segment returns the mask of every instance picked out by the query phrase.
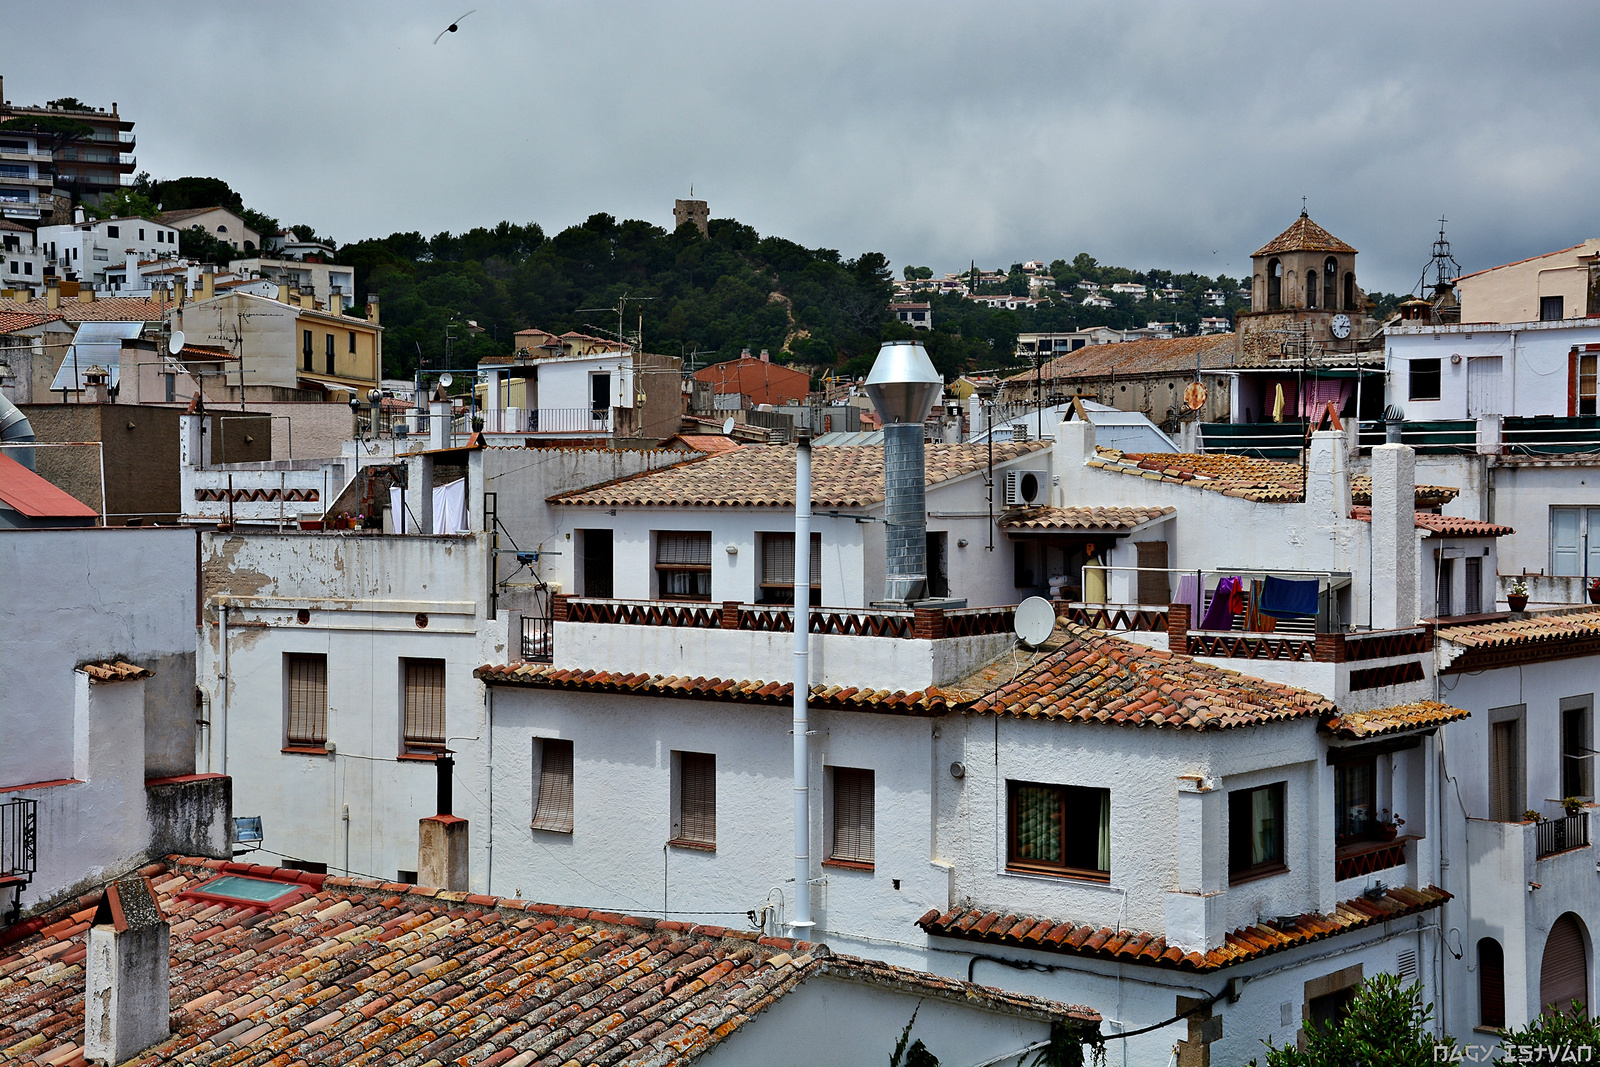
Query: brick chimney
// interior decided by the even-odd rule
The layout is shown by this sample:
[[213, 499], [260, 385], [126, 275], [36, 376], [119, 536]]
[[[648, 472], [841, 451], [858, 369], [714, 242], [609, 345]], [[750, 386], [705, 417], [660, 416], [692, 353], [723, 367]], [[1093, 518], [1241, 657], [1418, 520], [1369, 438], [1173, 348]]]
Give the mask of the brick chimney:
[[115, 1064], [127, 1060], [170, 1036], [170, 928], [148, 879], [134, 876], [109, 885], [94, 915], [88, 937], [84, 1010], [84, 1058]]
[[1394, 629], [1414, 626], [1418, 618], [1418, 548], [1415, 524], [1415, 451], [1409, 445], [1385, 444], [1372, 448], [1371, 565], [1372, 629]]
[[53, 279], [46, 284], [46, 301], [48, 310], [56, 310], [60, 307], [61, 291], [58, 282]]
[[379, 294], [373, 293], [368, 293], [366, 300], [367, 321], [374, 326], [379, 326], [380, 310], [380, 301]]

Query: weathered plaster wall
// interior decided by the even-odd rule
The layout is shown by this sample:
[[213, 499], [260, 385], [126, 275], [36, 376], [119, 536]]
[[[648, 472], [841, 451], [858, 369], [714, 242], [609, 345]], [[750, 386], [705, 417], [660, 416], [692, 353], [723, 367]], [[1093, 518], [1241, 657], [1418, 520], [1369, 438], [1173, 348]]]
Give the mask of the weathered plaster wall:
[[150, 776], [193, 771], [195, 702], [193, 667], [196, 607], [196, 532], [188, 529], [90, 528], [70, 530], [0, 532], [0, 677], [0, 720], [11, 725], [8, 744], [0, 748], [0, 787], [72, 777], [73, 670], [79, 663], [121, 658], [159, 673], [147, 683], [141, 719], [151, 746]]

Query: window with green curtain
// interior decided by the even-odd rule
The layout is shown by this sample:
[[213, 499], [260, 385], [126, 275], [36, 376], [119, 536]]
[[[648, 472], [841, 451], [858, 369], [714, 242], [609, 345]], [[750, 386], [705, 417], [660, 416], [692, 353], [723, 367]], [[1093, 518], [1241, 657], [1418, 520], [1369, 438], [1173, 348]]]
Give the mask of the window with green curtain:
[[1275, 872], [1284, 868], [1285, 810], [1285, 783], [1280, 782], [1250, 789], [1229, 791], [1229, 872], [1235, 877]]
[[1110, 812], [1109, 791], [1104, 789], [1021, 782], [1008, 782], [1008, 869], [1047, 873], [1060, 873], [1103, 880], [1110, 875]]

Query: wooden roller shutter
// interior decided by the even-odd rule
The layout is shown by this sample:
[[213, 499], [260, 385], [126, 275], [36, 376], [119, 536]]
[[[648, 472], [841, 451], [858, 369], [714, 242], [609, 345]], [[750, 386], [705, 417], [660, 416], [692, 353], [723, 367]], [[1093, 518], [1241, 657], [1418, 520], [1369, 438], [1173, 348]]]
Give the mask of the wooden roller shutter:
[[326, 656], [321, 654], [290, 654], [289, 659], [289, 695], [286, 734], [287, 744], [292, 747], [324, 747], [326, 742], [326, 717], [327, 705]]
[[677, 837], [681, 841], [713, 847], [716, 841], [716, 813], [715, 758], [714, 754], [680, 753], [679, 830]]
[[1570, 912], [1563, 915], [1555, 922], [1546, 941], [1540, 973], [1540, 1002], [1544, 1010], [1567, 1011], [1574, 999], [1588, 1005], [1587, 974], [1587, 960], [1582, 931], [1577, 920]]
[[1168, 566], [1168, 543], [1164, 541], [1136, 542], [1138, 567], [1137, 600], [1140, 605], [1168, 605], [1171, 599], [1169, 577], [1165, 570]]
[[1490, 788], [1493, 820], [1505, 822], [1517, 821], [1521, 819], [1520, 798], [1516, 758], [1516, 719], [1491, 724], [1490, 751]]
[[444, 661], [435, 659], [406, 659], [405, 664], [405, 707], [404, 738], [408, 749], [442, 750], [446, 744], [445, 727], [445, 676]]
[[874, 771], [859, 769], [834, 768], [832, 772], [833, 780], [833, 846], [830, 859], [869, 864], [874, 863]]
[[540, 759], [541, 769], [538, 794], [532, 828], [564, 833], [572, 833], [574, 820], [573, 787], [573, 744], [571, 740], [557, 739], [542, 739], [536, 741], [541, 751]]

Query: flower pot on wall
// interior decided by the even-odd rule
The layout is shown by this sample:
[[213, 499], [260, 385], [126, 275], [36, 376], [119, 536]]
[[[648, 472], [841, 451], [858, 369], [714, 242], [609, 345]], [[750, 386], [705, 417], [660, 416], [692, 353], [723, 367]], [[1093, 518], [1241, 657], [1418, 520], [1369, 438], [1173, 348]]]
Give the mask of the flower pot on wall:
[[1525, 611], [1528, 601], [1528, 595], [1507, 594], [1507, 600], [1510, 611], [1517, 612]]
[[1395, 825], [1384, 824], [1380, 823], [1374, 828], [1374, 835], [1377, 840], [1385, 842], [1391, 842], [1396, 839], [1398, 832], [1398, 827]]

